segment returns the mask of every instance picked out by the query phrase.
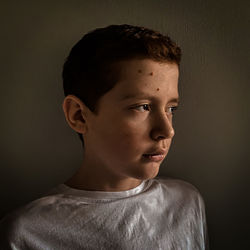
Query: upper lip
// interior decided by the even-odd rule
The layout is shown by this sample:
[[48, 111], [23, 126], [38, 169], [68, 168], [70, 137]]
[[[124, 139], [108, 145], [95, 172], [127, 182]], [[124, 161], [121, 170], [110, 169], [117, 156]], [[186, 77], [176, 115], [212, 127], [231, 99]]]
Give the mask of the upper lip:
[[145, 155], [150, 155], [148, 154], [153, 155], [151, 154], [158, 155], [166, 155], [166, 150], [162, 149], [155, 149], [149, 152], [145, 153]]

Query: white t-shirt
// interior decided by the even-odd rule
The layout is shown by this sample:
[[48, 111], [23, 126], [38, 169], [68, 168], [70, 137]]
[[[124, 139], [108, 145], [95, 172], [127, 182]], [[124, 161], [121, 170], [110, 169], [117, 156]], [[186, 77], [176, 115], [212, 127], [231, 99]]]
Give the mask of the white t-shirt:
[[172, 179], [151, 179], [143, 182], [135, 188], [125, 191], [117, 192], [87, 191], [74, 189], [62, 184], [51, 191], [49, 195], [36, 200], [17, 210], [3, 219], [0, 224], [1, 241], [0, 249], [13, 249], [17, 250], [30, 249], [44, 249], [76, 250], [80, 249], [93, 250], [105, 249], [110, 250], [164, 250], [192, 250], [209, 249], [206, 245], [207, 237], [204, 202], [198, 191], [192, 185], [180, 180]]

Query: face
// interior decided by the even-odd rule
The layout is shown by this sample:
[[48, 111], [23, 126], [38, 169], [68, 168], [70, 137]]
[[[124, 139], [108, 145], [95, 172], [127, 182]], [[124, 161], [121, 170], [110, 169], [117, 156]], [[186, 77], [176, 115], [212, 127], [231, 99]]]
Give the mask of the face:
[[85, 146], [85, 154], [93, 157], [93, 161], [99, 166], [100, 171], [104, 171], [120, 178], [148, 179], [153, 178], [157, 175], [161, 163], [167, 155], [174, 132], [172, 125], [173, 113], [178, 104], [178, 66], [175, 64], [155, 62], [149, 59], [136, 59], [120, 62], [118, 66], [121, 70], [120, 75], [120, 79], [112, 90], [106, 93], [99, 101], [99, 111], [97, 116], [92, 113], [88, 116], [87, 127], [87, 132], [84, 136]]

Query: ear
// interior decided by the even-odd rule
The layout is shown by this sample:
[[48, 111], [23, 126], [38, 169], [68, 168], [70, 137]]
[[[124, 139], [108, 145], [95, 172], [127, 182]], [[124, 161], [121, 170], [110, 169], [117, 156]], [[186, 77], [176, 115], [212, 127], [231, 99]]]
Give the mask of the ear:
[[66, 96], [62, 104], [62, 106], [66, 120], [70, 127], [74, 130], [79, 133], [84, 134], [87, 132], [87, 112], [88, 108], [86, 106], [80, 99], [73, 95], [69, 95], [67, 96]]

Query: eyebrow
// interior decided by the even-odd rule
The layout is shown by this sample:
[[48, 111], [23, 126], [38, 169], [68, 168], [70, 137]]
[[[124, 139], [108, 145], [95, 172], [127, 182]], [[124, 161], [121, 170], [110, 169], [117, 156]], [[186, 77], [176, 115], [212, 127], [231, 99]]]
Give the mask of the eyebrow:
[[[129, 94], [124, 96], [123, 96], [121, 100], [122, 101], [129, 99], [133, 99], [137, 98], [144, 99], [142, 98], [147, 99], [158, 99], [154, 96], [150, 96], [145, 94], [138, 94], [140, 95], [133, 94]], [[168, 101], [169, 103], [174, 102], [174, 103], [178, 103], [180, 102], [179, 97], [177, 98], [173, 98]]]

